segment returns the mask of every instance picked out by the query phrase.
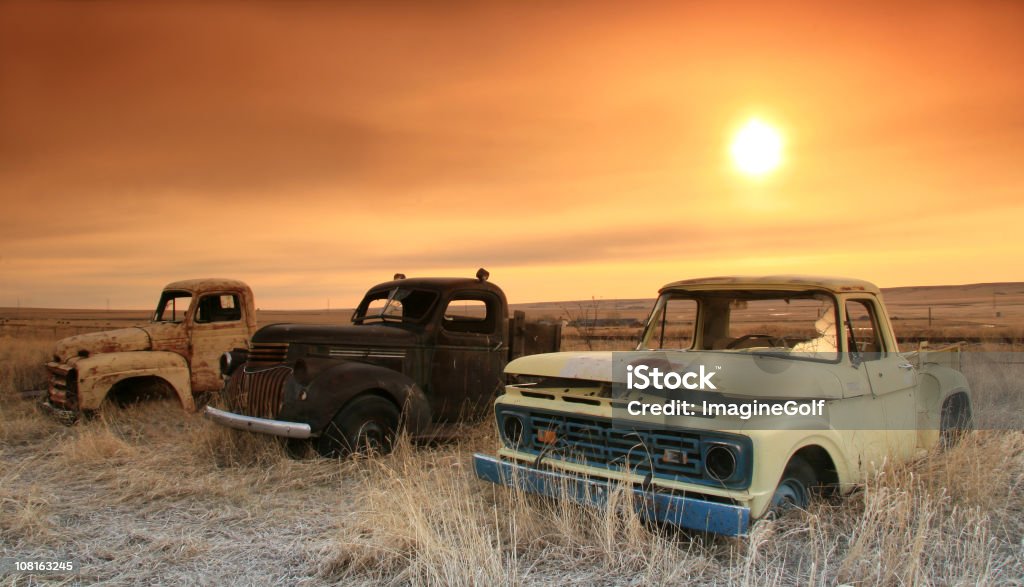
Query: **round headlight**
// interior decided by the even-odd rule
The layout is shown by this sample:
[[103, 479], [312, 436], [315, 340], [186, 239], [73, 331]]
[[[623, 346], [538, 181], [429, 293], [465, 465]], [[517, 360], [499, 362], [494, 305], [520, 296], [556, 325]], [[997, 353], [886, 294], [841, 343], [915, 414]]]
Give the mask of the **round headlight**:
[[225, 352], [221, 355], [219, 363], [221, 375], [226, 377], [231, 375], [234, 369], [233, 353], [229, 351], [230, 352]]
[[248, 350], [243, 348], [236, 348], [222, 354], [219, 360], [220, 373], [224, 377], [228, 377], [248, 360]]
[[725, 481], [729, 479], [736, 473], [737, 465], [737, 460], [733, 449], [723, 445], [716, 445], [711, 446], [706, 452], [705, 457], [705, 469], [709, 477], [717, 481]]
[[517, 445], [522, 441], [524, 433], [525, 425], [521, 417], [516, 415], [505, 415], [502, 422], [502, 432], [507, 442], [511, 445]]

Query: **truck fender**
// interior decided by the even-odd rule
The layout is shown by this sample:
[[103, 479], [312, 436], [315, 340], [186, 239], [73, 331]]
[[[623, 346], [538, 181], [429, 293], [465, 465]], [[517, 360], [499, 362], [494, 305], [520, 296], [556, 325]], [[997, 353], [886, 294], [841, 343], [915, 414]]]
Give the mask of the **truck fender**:
[[129, 351], [123, 352], [105, 353], [79, 359], [75, 362], [74, 367], [77, 371], [77, 382], [80, 408], [84, 410], [93, 410], [97, 409], [115, 384], [131, 379], [145, 377], [154, 377], [164, 381], [172, 388], [186, 411], [195, 411], [195, 404], [192, 395], [190, 373], [187, 361], [176, 353], [164, 351]]
[[942, 365], [929, 364], [920, 371], [918, 403], [918, 430], [939, 430], [942, 410], [949, 398], [955, 395], [962, 396], [969, 413], [971, 409], [971, 396], [969, 383], [962, 372]]
[[939, 385], [941, 392], [941, 398], [940, 407], [950, 396], [958, 394], [966, 394], [970, 401], [970, 388], [969, 383], [965, 375], [961, 372], [951, 368], [942, 366], [935, 366], [927, 370], [928, 374], [936, 379]]
[[[835, 472], [835, 478], [824, 480], [836, 484], [838, 488], [851, 487], [855, 480], [849, 469], [847, 460], [837, 440], [821, 434], [817, 434], [805, 438], [790, 451], [789, 457], [778, 472], [780, 478], [785, 467], [793, 457], [813, 449], [819, 450], [822, 456], [830, 460]], [[816, 463], [811, 457], [811, 464], [816, 467], [822, 463]]]
[[[848, 491], [854, 481], [839, 443], [827, 434], [816, 434], [803, 437], [785, 453], [786, 459], [770, 459], [770, 466], [763, 471], [755, 473], [755, 484], [765, 488], [751, 503], [751, 518], [759, 518], [767, 511], [773, 494], [789, 462], [797, 455], [813, 457], [809, 460], [815, 461], [818, 455], [828, 458], [835, 470], [835, 482], [839, 492]], [[821, 463], [811, 462], [812, 467], [818, 467]]]
[[432, 420], [432, 413], [429, 402], [422, 390], [413, 380], [399, 372], [379, 366], [356, 362], [341, 362], [317, 374], [308, 385], [303, 385], [294, 377], [290, 377], [285, 384], [283, 407], [278, 419], [286, 421], [308, 422], [314, 435], [323, 431], [341, 409], [354, 398], [365, 393], [374, 393], [392, 401], [401, 413], [406, 430], [412, 435], [426, 433]]

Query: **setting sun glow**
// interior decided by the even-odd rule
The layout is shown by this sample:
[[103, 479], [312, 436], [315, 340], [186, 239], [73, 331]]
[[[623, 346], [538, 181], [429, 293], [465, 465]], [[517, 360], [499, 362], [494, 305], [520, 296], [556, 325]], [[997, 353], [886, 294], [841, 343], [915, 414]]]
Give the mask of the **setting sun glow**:
[[780, 133], [773, 127], [757, 119], [753, 119], [746, 123], [736, 134], [731, 147], [731, 153], [735, 164], [739, 170], [745, 174], [755, 176], [763, 175], [777, 168], [781, 164], [783, 142]]

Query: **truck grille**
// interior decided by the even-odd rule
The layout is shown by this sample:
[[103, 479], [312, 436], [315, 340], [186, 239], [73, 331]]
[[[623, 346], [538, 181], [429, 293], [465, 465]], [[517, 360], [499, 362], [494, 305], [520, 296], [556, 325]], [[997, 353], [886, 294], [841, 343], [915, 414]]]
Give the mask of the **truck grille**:
[[[643, 476], [650, 474], [659, 477], [691, 481], [703, 479], [700, 437], [698, 433], [664, 429], [652, 430], [616, 427], [620, 422], [603, 419], [581, 418], [557, 414], [531, 413], [526, 418], [528, 424], [519, 449], [539, 455], [543, 450], [546, 457], [619, 471], [626, 471]], [[552, 444], [541, 439], [542, 431], [555, 431], [556, 441]]]
[[285, 362], [289, 346], [289, 343], [253, 343], [249, 351], [247, 359], [248, 366], [252, 368], [263, 368], [268, 366], [277, 365]]
[[284, 366], [273, 367], [256, 371], [250, 370], [250, 365], [246, 364], [229, 381], [226, 396], [228, 407], [233, 412], [254, 417], [272, 419], [277, 417], [281, 408], [283, 392], [285, 382], [292, 372], [291, 368]]
[[77, 396], [77, 385], [75, 380], [69, 378], [70, 371], [65, 367], [61, 366], [55, 362], [47, 363], [47, 368], [49, 372], [48, 396], [51, 404], [68, 409], [77, 409], [78, 405]]

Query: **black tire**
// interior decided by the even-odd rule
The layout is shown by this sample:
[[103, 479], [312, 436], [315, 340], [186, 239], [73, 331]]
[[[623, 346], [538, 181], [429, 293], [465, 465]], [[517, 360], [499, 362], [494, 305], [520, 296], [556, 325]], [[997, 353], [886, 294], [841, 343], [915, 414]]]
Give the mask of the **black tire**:
[[399, 425], [399, 411], [391, 401], [375, 395], [364, 395], [349, 402], [338, 412], [321, 435], [316, 445], [317, 452], [322, 456], [329, 458], [338, 458], [357, 452], [386, 454], [392, 449]]
[[787, 466], [773, 495], [766, 518], [774, 519], [793, 509], [807, 509], [817, 486], [817, 477], [811, 465], [801, 457], [793, 457]]
[[941, 413], [940, 435], [942, 448], [947, 449], [956, 445], [967, 432], [973, 429], [973, 418], [970, 403], [963, 394], [956, 394], [951, 396], [944, 402]]

